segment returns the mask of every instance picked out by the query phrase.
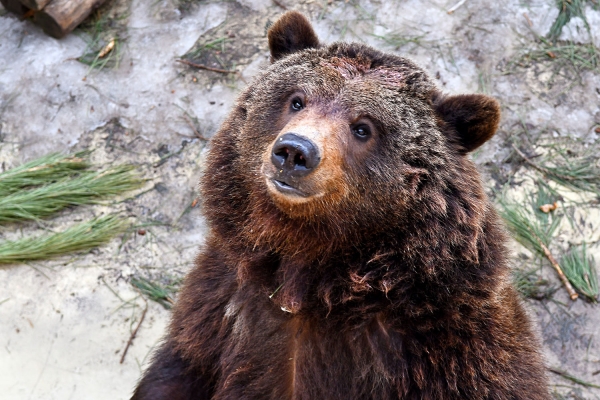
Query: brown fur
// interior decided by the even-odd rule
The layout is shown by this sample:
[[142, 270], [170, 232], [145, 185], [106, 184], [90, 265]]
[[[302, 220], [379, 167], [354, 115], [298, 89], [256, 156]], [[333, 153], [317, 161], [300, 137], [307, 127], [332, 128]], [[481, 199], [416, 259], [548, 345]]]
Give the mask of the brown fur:
[[[476, 169], [466, 155], [494, 135], [500, 115], [497, 101], [483, 95], [443, 96], [421, 68], [405, 58], [385, 54], [364, 45], [339, 43], [321, 47], [307, 20], [295, 11], [285, 14], [268, 32], [274, 63], [243, 92], [231, 114], [213, 139], [207, 170], [202, 182], [205, 215], [212, 230], [181, 294], [165, 342], [132, 399], [368, 399], [445, 400], [454, 399], [549, 399], [543, 367], [530, 323], [509, 280], [503, 227], [484, 193]], [[322, 161], [313, 172], [295, 182], [307, 197], [282, 195], [268, 183], [276, 172], [269, 158], [274, 145], [285, 132], [301, 133], [319, 146]], [[357, 140], [351, 129], [363, 123], [373, 132], [367, 140]], [[296, 97], [305, 104], [301, 111], [290, 110], [290, 102]]]
[[268, 36], [269, 47], [271, 51], [271, 61], [275, 61], [294, 52], [308, 48], [317, 48], [319, 45], [319, 41], [312, 27], [306, 18], [300, 13], [293, 12], [282, 15], [278, 21], [269, 29]]

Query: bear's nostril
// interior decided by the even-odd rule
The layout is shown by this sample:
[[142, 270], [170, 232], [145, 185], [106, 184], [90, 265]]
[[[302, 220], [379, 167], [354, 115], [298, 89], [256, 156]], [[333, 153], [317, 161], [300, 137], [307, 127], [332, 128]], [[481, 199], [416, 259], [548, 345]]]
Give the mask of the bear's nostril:
[[295, 165], [305, 167], [306, 165], [306, 161], [304, 157], [300, 154], [296, 154], [295, 158], [294, 159], [294, 163]]
[[287, 133], [278, 138], [272, 150], [271, 161], [280, 171], [280, 173], [291, 177], [299, 177], [309, 174], [319, 164], [320, 160], [319, 150], [315, 143], [306, 138], [293, 133]]
[[286, 160], [289, 154], [289, 152], [287, 148], [284, 149], [277, 152], [274, 152], [275, 155], [280, 158], [284, 161]]

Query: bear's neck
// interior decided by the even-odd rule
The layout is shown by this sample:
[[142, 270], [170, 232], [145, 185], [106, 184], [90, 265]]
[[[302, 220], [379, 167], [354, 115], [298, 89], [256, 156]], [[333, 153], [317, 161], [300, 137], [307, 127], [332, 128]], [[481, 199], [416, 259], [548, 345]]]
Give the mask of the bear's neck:
[[[259, 290], [286, 311], [331, 317], [337, 315], [350, 318], [401, 308], [408, 315], [417, 316], [423, 313], [434, 313], [456, 302], [455, 298], [467, 295], [479, 296], [483, 299], [492, 297], [498, 276], [506, 272], [505, 260], [504, 237], [494, 211], [488, 207], [480, 212], [449, 210], [456, 205], [447, 205], [447, 217], [428, 218], [424, 220], [414, 219], [412, 224], [400, 227], [394, 232], [386, 232], [371, 238], [372, 247], [354, 246], [343, 252], [324, 254], [323, 258], [305, 257], [309, 252], [283, 255], [265, 249], [262, 257], [253, 257], [254, 262], [247, 263], [240, 273], [240, 281], [247, 281], [255, 290]], [[255, 256], [258, 249], [253, 249]]]

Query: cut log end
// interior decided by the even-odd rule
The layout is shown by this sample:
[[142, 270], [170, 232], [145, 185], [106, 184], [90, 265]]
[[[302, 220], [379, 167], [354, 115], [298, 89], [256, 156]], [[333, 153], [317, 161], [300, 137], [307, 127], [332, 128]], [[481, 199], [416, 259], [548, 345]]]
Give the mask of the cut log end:
[[53, 17], [43, 12], [39, 12], [34, 15], [34, 21], [43, 29], [45, 33], [57, 39], [60, 39], [67, 35], [72, 29], [65, 28], [60, 25]]

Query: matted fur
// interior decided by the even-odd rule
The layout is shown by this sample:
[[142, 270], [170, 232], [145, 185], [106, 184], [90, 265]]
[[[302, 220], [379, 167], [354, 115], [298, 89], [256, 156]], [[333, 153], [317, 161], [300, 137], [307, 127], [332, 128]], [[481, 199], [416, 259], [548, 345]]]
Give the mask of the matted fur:
[[[361, 44], [320, 45], [305, 18], [290, 12], [272, 27], [268, 37], [279, 37], [274, 53], [275, 62], [243, 92], [226, 122], [213, 139], [202, 186], [205, 214], [210, 227], [209, 237], [180, 295], [165, 342], [134, 394], [133, 399], [340, 399], [406, 400], [493, 399], [549, 400], [544, 371], [530, 323], [509, 280], [504, 231], [482, 188], [477, 171], [466, 154], [494, 135], [499, 119], [499, 107], [493, 99], [481, 95], [443, 96], [422, 69], [405, 58], [386, 54]], [[288, 126], [296, 126], [304, 118], [322, 118], [326, 131], [324, 168], [338, 168], [337, 173], [318, 175], [327, 182], [325, 195], [299, 204], [275, 198], [265, 185], [264, 164], [272, 144]], [[363, 144], [355, 142], [348, 127], [346, 138], [339, 122], [368, 117], [375, 127], [374, 136]], [[298, 92], [306, 98], [306, 114], [289, 114], [289, 99]]]

